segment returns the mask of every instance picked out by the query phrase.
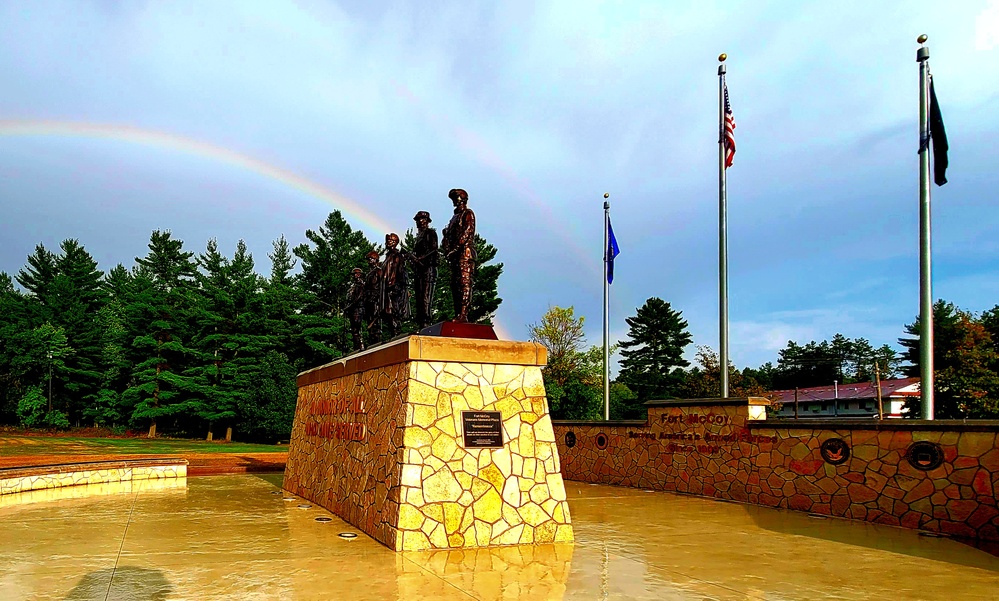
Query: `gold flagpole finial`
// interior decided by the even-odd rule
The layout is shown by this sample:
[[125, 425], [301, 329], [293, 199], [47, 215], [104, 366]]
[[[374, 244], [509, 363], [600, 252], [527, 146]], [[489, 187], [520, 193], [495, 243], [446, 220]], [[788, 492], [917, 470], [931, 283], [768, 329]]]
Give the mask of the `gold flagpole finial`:
[[609, 198], [609, 193], [604, 193], [603, 197], [606, 199]]
[[926, 34], [922, 34], [917, 38], [917, 42], [922, 45], [923, 44], [928, 40], [928, 36]]
[[718, 58], [719, 62], [724, 62], [727, 58], [727, 54], [723, 53], [721, 54], [720, 54]]

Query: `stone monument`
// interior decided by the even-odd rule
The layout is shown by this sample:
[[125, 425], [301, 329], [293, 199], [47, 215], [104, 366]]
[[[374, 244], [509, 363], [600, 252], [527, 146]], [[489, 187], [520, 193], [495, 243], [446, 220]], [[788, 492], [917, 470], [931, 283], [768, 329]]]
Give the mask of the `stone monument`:
[[[497, 341], [493, 327], [468, 323], [475, 263], [475, 215], [467, 207], [468, 194], [458, 188], [449, 192], [456, 211], [443, 234], [442, 250], [450, 261], [455, 319], [422, 329], [421, 334], [397, 338], [298, 375], [298, 398], [283, 487], [329, 510], [392, 549], [405, 551], [573, 541], [573, 531], [541, 371], [547, 360], [546, 348], [534, 342]], [[408, 293], [397, 235], [386, 236], [386, 260], [379, 265], [377, 252], [368, 253], [370, 270], [363, 280], [357, 272], [352, 297], [363, 297], [363, 314], [372, 329], [387, 322], [395, 335], [402, 317], [408, 315]], [[436, 234], [407, 259], [424, 267], [417, 272], [419, 325], [428, 321], [435, 277], [419, 259], [437, 255]], [[429, 213], [420, 211], [415, 217], [422, 236], [428, 236]]]

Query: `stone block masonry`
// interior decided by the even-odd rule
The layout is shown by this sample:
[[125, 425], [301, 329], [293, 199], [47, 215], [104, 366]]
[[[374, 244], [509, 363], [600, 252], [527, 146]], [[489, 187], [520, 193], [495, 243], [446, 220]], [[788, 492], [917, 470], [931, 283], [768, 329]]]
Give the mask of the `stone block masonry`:
[[186, 478], [188, 461], [181, 459], [152, 459], [142, 459], [88, 462], [67, 464], [34, 466], [0, 469], [0, 496], [54, 488], [123, 482], [154, 479], [171, 479]]
[[[303, 373], [299, 377], [299, 394], [283, 488], [323, 506], [392, 549], [399, 550], [443, 549], [572, 541], [573, 537], [557, 448], [540, 371], [546, 360], [545, 348], [534, 343], [411, 336]], [[472, 417], [495, 417], [498, 443], [475, 448], [464, 436]]]
[[555, 422], [555, 430], [566, 479], [680, 492], [994, 541], [999, 540], [999, 448], [997, 444], [998, 422], [843, 419], [766, 419], [765, 399], [700, 399], [650, 402], [648, 422]]

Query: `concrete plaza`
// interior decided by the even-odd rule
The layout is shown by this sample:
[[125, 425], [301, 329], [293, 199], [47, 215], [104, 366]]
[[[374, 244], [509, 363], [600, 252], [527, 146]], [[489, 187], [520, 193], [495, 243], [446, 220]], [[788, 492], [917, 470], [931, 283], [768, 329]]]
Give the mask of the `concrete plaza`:
[[611, 486], [565, 483], [577, 542], [463, 550], [395, 553], [361, 533], [352, 540], [339, 535], [358, 531], [326, 511], [280, 491], [281, 475], [200, 476], [161, 486], [126, 483], [64, 489], [6, 497], [0, 507], [0, 599], [355, 599], [674, 599], [678, 600], [923, 599], [999, 599], [999, 558], [953, 540], [923, 536], [914, 531], [701, 498]]

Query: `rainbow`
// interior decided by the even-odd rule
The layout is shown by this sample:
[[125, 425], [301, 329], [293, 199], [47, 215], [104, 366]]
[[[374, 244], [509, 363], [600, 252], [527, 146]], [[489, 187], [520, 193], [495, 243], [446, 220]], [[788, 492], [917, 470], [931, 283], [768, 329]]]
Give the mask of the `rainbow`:
[[[162, 148], [217, 161], [243, 169], [290, 187], [342, 210], [350, 217], [357, 219], [380, 237], [380, 233], [395, 231], [389, 224], [356, 201], [350, 199], [320, 184], [288, 170], [252, 157], [203, 141], [174, 134], [124, 125], [45, 120], [0, 119], [0, 136], [62, 136], [117, 140], [135, 144]], [[509, 332], [494, 319], [494, 326], [501, 339], [511, 339]]]
[[330, 204], [363, 223], [377, 234], [393, 231], [390, 225], [358, 202], [348, 198], [325, 186], [288, 170], [252, 157], [203, 141], [174, 134], [124, 125], [46, 120], [0, 120], [0, 136], [55, 136], [78, 137], [116, 140], [141, 145], [157, 147], [206, 158], [249, 171], [297, 190], [302, 193]]

